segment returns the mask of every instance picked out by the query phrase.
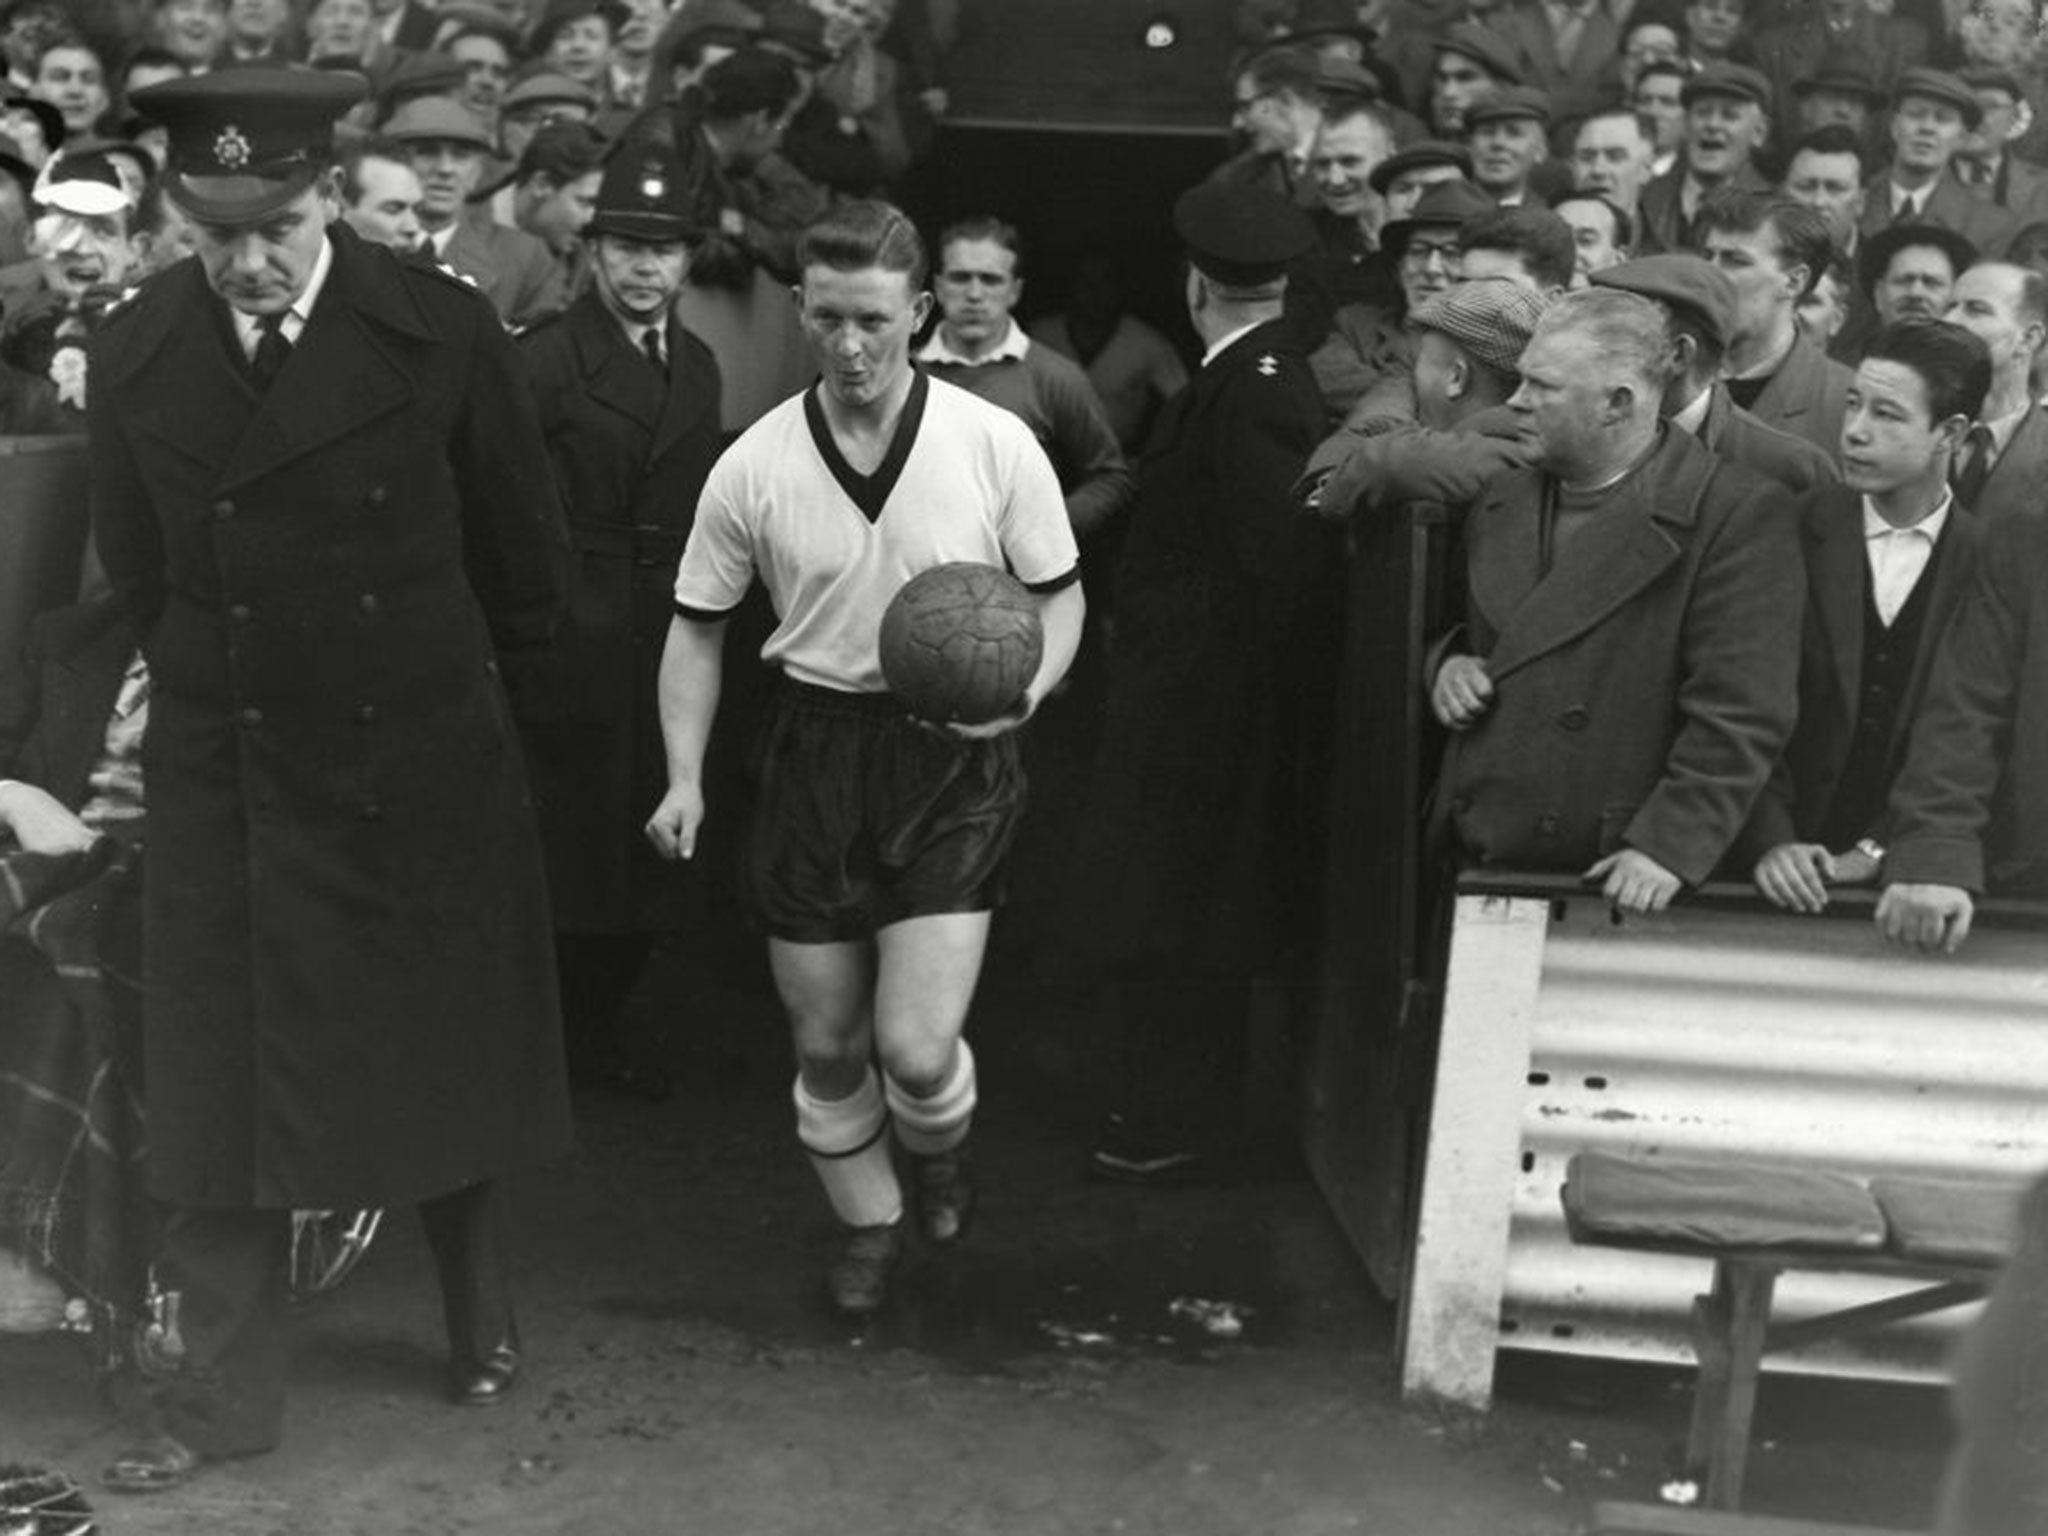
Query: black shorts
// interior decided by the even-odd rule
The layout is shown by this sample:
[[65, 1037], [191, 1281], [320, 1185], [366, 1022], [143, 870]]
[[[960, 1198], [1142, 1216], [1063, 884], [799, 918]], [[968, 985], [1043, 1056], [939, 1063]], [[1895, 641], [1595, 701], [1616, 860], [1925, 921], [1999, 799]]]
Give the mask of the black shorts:
[[974, 741], [919, 723], [889, 694], [855, 694], [784, 680], [772, 705], [758, 751], [759, 795], [746, 849], [746, 886], [755, 918], [771, 937], [797, 943], [852, 942], [909, 917], [990, 910], [1002, 900], [1002, 868], [1025, 808], [1025, 780], [1015, 734]]

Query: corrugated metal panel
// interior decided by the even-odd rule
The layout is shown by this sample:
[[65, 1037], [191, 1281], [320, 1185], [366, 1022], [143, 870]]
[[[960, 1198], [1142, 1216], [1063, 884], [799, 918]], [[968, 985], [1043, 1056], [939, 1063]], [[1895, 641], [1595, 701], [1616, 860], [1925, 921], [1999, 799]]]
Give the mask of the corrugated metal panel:
[[[1533, 1017], [1499, 1342], [1504, 1347], [1656, 1360], [1691, 1360], [1687, 1326], [1692, 1299], [1706, 1288], [1707, 1265], [1681, 1259], [1572, 1245], [1557, 1198], [1567, 1159], [1580, 1149], [1820, 1166], [1858, 1175], [1883, 1173], [2023, 1180], [2048, 1165], [2048, 944], [2039, 930], [1980, 928], [1959, 958], [1938, 961], [1886, 950], [1862, 906], [1819, 920], [1702, 903], [1651, 920], [1617, 925], [1599, 899], [1580, 897], [1553, 904]], [[1969, 1314], [1961, 1309], [1773, 1360], [1774, 1368], [1917, 1379], [1935, 1374], [1948, 1339]], [[1897, 1282], [1799, 1272], [1784, 1279], [1777, 1315], [1790, 1318], [1852, 1305], [1901, 1290]]]

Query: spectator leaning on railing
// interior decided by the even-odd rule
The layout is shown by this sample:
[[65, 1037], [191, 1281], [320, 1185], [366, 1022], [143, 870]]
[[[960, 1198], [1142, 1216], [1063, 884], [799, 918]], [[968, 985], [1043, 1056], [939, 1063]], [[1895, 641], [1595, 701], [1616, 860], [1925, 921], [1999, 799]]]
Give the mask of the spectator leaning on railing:
[[1691, 436], [1660, 425], [1658, 411], [1674, 363], [1659, 307], [1636, 295], [1592, 288], [1557, 300], [1521, 357], [1522, 386], [1511, 401], [1538, 439], [1537, 466], [1503, 475], [1485, 491], [1467, 522], [1466, 625], [1441, 644], [1429, 672], [1434, 714], [1453, 733], [1437, 792], [1436, 827], [1460, 852], [1482, 863], [1584, 871], [1621, 910], [1653, 911], [1710, 874], [1734, 840], [1794, 723], [1801, 575], [1784, 489], [1719, 460]]

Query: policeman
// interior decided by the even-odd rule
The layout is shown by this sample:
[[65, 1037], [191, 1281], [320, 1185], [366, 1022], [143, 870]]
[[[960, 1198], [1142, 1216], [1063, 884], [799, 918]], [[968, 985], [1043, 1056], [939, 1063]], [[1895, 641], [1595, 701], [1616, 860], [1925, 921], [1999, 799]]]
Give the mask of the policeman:
[[1310, 924], [1296, 904], [1308, 785], [1316, 776], [1335, 654], [1329, 531], [1295, 514], [1288, 489], [1325, 428], [1314, 377], [1281, 321], [1288, 263], [1308, 251], [1315, 235], [1305, 214], [1271, 191], [1211, 182], [1181, 196], [1174, 221], [1187, 250], [1186, 306], [1206, 350], [1194, 382], [1166, 407], [1144, 458], [1118, 585], [1118, 644], [1111, 663], [1108, 708], [1074, 901], [1081, 958], [1109, 964], [1120, 985], [1125, 1067], [1122, 1109], [1091, 1159], [1096, 1174], [1140, 1183], [1186, 1177], [1232, 1139], [1251, 978], [1272, 972]]
[[419, 1204], [439, 1275], [451, 1351], [446, 1388], [459, 1403], [495, 1403], [521, 1364], [491, 1194], [497, 1175], [562, 1155], [570, 1143], [547, 900], [531, 800], [508, 706], [542, 708], [570, 554], [531, 398], [491, 307], [468, 285], [364, 242], [341, 222], [331, 127], [365, 89], [353, 74], [250, 68], [179, 80], [136, 93], [135, 104], [168, 130], [167, 192], [191, 222], [195, 254], [164, 270], [102, 326], [90, 360], [91, 501], [97, 546], [117, 591], [140, 615], [154, 692], [144, 763], [151, 817], [145, 916], [150, 1193], [169, 1208], [160, 1280], [182, 1302], [157, 1351], [175, 1368], [151, 1387], [149, 1433], [102, 1474], [112, 1489], [140, 1493], [181, 1484], [207, 1459], [268, 1450], [281, 1436], [290, 1212]]
[[646, 961], [655, 932], [684, 927], [692, 867], [660, 859], [639, 832], [647, 810], [666, 791], [666, 763], [655, 705], [657, 669], [670, 620], [676, 568], [706, 476], [720, 449], [720, 376], [709, 348], [675, 321], [672, 310], [698, 239], [685, 176], [668, 145], [630, 146], [610, 161], [583, 237], [594, 282], [561, 318], [528, 332], [520, 341], [579, 558], [574, 618], [563, 639], [574, 714], [532, 735], [573, 1077], [580, 1083], [650, 1099], [668, 1095], [667, 1075], [632, 1059], [618, 1043], [618, 1016]]

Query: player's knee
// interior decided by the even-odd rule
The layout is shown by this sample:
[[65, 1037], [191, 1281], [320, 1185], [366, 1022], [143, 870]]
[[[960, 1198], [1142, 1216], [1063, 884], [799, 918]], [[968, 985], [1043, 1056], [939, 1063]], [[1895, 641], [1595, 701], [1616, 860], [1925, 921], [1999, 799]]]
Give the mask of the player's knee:
[[869, 1069], [866, 1055], [835, 1044], [821, 1049], [798, 1048], [797, 1057], [799, 1077], [806, 1088], [819, 1099], [843, 1099], [859, 1089]]
[[950, 1039], [919, 1039], [906, 1041], [885, 1041], [878, 1044], [877, 1055], [888, 1079], [913, 1097], [927, 1098], [939, 1093], [946, 1085], [955, 1067], [956, 1043]]

